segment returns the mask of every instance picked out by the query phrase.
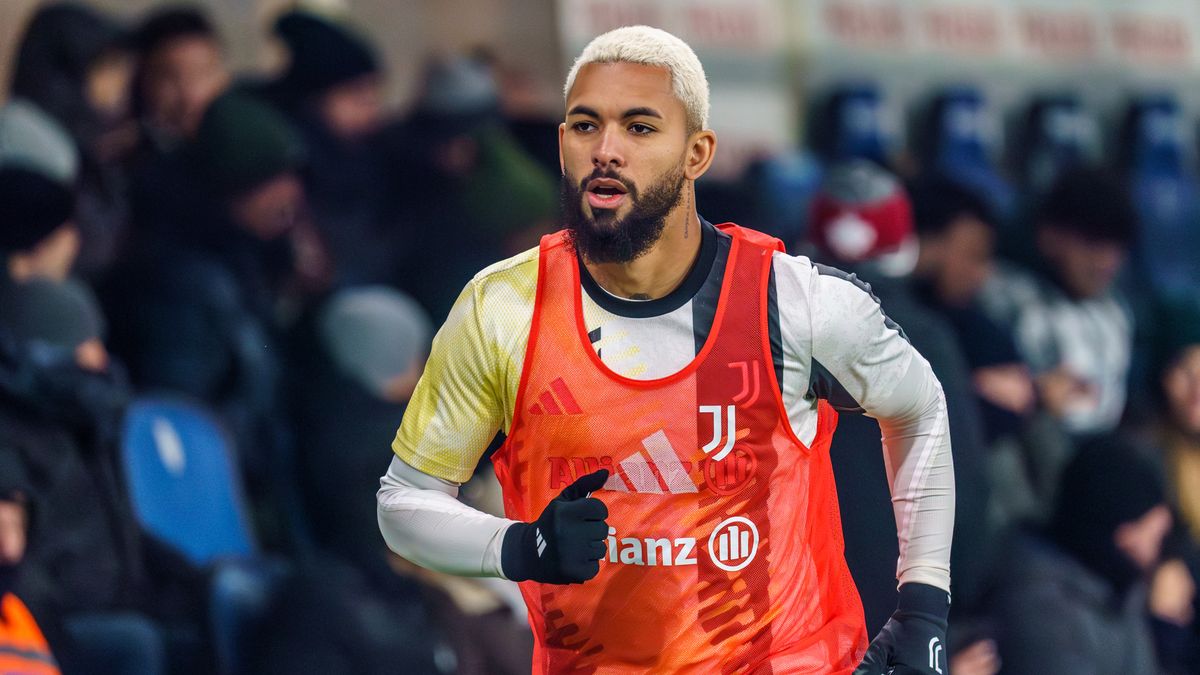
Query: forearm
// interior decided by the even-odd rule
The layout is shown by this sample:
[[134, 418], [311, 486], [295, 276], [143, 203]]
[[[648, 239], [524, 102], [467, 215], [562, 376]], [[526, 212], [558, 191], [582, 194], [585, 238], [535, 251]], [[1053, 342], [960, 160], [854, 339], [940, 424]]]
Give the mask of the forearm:
[[504, 577], [501, 567], [501, 549], [505, 532], [514, 521], [493, 516], [474, 509], [457, 500], [458, 485], [429, 476], [394, 457], [387, 473], [381, 479], [381, 487], [377, 494], [377, 510], [380, 529], [389, 548], [409, 561], [429, 569], [461, 576]]
[[885, 402], [869, 412], [878, 419], [882, 430], [886, 463], [899, 539], [898, 581], [902, 584], [912, 582], [928, 584], [949, 591], [950, 585], [949, 564], [954, 520], [955, 490], [951, 449], [945, 400], [940, 385], [924, 359], [914, 356], [905, 375]]

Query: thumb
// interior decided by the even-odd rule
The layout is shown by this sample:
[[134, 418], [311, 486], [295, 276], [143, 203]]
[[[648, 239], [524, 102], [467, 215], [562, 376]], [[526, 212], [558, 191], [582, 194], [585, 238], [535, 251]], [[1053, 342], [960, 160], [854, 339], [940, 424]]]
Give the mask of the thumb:
[[608, 478], [609, 473], [607, 469], [601, 469], [591, 473], [580, 477], [562, 491], [557, 499], [564, 501], [573, 501], [586, 498], [588, 494], [602, 488]]

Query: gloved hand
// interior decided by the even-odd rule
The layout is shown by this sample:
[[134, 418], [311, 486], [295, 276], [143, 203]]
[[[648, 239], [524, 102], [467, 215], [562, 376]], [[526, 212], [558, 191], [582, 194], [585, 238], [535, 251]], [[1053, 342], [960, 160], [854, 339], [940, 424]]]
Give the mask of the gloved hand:
[[950, 603], [949, 593], [938, 588], [921, 583], [910, 583], [900, 586], [898, 608], [871, 643], [864, 659], [852, 675], [949, 675], [946, 645], [947, 620]]
[[599, 561], [606, 554], [606, 546], [608, 510], [604, 502], [589, 495], [604, 485], [608, 478], [608, 470], [602, 469], [578, 478], [547, 505], [537, 520], [531, 523], [512, 524], [505, 533], [502, 545], [501, 564], [504, 576], [513, 581], [535, 580], [542, 583], [559, 584], [581, 583], [594, 577], [599, 571]]

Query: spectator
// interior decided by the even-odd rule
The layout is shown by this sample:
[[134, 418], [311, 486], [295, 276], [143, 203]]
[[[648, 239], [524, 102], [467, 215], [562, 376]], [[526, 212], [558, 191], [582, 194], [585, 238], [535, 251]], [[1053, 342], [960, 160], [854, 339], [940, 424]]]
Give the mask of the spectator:
[[178, 6], [158, 11], [142, 22], [131, 38], [139, 59], [133, 92], [133, 108], [141, 126], [142, 153], [165, 154], [194, 136], [209, 104], [228, 87], [231, 78], [220, 39], [209, 20], [198, 8]]
[[40, 8], [29, 23], [17, 53], [10, 93], [15, 98], [38, 107], [70, 133], [82, 158], [77, 221], [84, 244], [77, 265], [88, 276], [99, 274], [111, 263], [124, 236], [128, 218], [125, 179], [119, 163], [133, 145], [137, 135], [129, 118], [128, 91], [134, 61], [124, 45], [121, 31], [109, 19], [79, 4], [55, 3]]
[[36, 620], [25, 605], [13, 591], [17, 582], [31, 529], [32, 511], [27, 483], [23, 469], [15, 456], [0, 448], [0, 671], [7, 673], [28, 673], [40, 675], [59, 675], [58, 665]]
[[14, 454], [31, 479], [30, 490], [41, 507], [38, 522], [42, 534], [32, 542], [16, 590], [37, 616], [54, 618], [70, 640], [58, 655], [70, 673], [165, 672], [165, 641], [161, 626], [138, 603], [147, 597], [146, 578], [139, 537], [115, 471], [114, 444], [128, 393], [118, 372], [110, 368], [100, 338], [103, 320], [85, 288], [68, 282], [35, 279], [24, 283], [8, 283], [0, 294], [0, 333], [5, 336], [0, 372], [0, 452]]
[[1153, 463], [1124, 441], [1107, 439], [1079, 452], [1063, 474], [1056, 510], [1050, 526], [1043, 531], [1025, 531], [1016, 536], [998, 570], [1000, 577], [993, 605], [999, 629], [998, 644], [1005, 673], [1072, 673], [1153, 675], [1159, 672], [1147, 621], [1145, 579], [1159, 562], [1163, 540], [1172, 524], [1160, 475]]
[[[866, 160], [855, 160], [830, 167], [824, 186], [813, 201], [809, 230], [818, 251], [817, 259], [846, 268], [848, 280], [859, 284], [858, 275], [870, 283], [869, 289], [881, 299], [890, 316], [905, 327], [902, 331], [928, 360], [945, 393], [950, 420], [956, 489], [956, 545], [952, 557], [957, 608], [967, 608], [977, 590], [985, 554], [986, 530], [982, 527], [987, 501], [983, 439], [966, 363], [950, 326], [918, 302], [907, 276], [917, 259], [917, 244], [908, 197], [895, 177]], [[832, 447], [847, 542], [847, 559], [857, 579], [889, 579], [887, 567], [899, 552], [884, 553], [879, 546], [895, 537], [877, 529], [890, 522], [885, 513], [890, 510], [880, 453], [861, 452], [863, 446], [880, 443], [880, 432], [873, 420], [844, 415]], [[868, 629], [886, 619], [895, 601], [895, 590], [891, 583], [870, 588], [859, 582], [868, 618]], [[813, 392], [846, 412], [861, 412], [858, 404], [844, 396], [844, 388], [814, 364]], [[865, 476], [876, 476], [881, 489], [875, 492], [860, 489]], [[837, 448], [855, 448], [841, 453]]]
[[978, 294], [992, 272], [995, 232], [986, 204], [972, 192], [945, 178], [935, 177], [917, 182], [912, 189], [915, 221], [920, 244], [914, 275], [918, 292], [925, 304], [947, 319], [957, 334], [959, 345], [968, 361], [975, 390], [985, 414], [989, 440], [1019, 430], [1019, 419], [1032, 412], [1036, 396], [1031, 375], [1017, 353], [1012, 337], [988, 318], [978, 306]]
[[992, 487], [989, 505], [989, 521], [997, 530], [1023, 519], [1045, 519], [1053, 507], [1053, 496], [1063, 464], [1069, 460], [1074, 448], [1054, 420], [1036, 412], [1036, 390], [1028, 366], [1021, 360], [1011, 334], [988, 317], [979, 305], [979, 294], [993, 269], [995, 232], [987, 205], [972, 192], [947, 177], [929, 176], [914, 183], [912, 191], [920, 251], [914, 273], [917, 293], [924, 305], [948, 321], [967, 360], [989, 447], [987, 460]]
[[395, 184], [398, 191], [400, 214], [413, 256], [401, 271], [401, 286], [414, 295], [435, 318], [445, 316], [457, 295], [475, 272], [497, 259], [535, 246], [539, 236], [551, 229], [556, 207], [554, 182], [518, 144], [500, 122], [499, 95], [486, 67], [465, 58], [434, 62], [428, 69], [424, 88], [412, 117], [388, 133], [393, 156], [406, 158], [405, 164], [396, 166]]
[[1119, 423], [1125, 407], [1133, 341], [1133, 321], [1129, 310], [1113, 285], [1136, 235], [1136, 217], [1122, 186], [1106, 174], [1093, 170], [1077, 169], [1064, 172], [1046, 196], [1036, 219], [1036, 241], [1041, 268], [1031, 272], [1003, 267], [984, 288], [981, 301], [990, 318], [1014, 333], [1019, 352], [1034, 374], [1041, 403], [1073, 435], [1084, 436], [1112, 431]]
[[1181, 518], [1195, 541], [1200, 541], [1200, 308], [1192, 298], [1172, 304], [1162, 315], [1159, 378], [1162, 394], [1161, 414], [1155, 436], [1164, 451], [1171, 492]]
[[[423, 309], [409, 297], [385, 287], [357, 287], [342, 290], [328, 299], [314, 315], [307, 338], [298, 347], [303, 367], [297, 370], [295, 420], [305, 503], [316, 539], [326, 550], [343, 558], [371, 579], [380, 599], [387, 599], [399, 613], [415, 611], [395, 606], [416, 600], [404, 596], [419, 587], [432, 620], [446, 638], [456, 658], [458, 674], [527, 672], [532, 654], [532, 636], [525, 622], [515, 619], [503, 591], [495, 586], [507, 584], [511, 593], [517, 585], [501, 580], [462, 579], [428, 571], [400, 561], [384, 547], [371, 514], [373, 486], [378, 485], [379, 440], [393, 434], [423, 368], [433, 329]], [[366, 503], [349, 497], [357, 492], [366, 493]], [[489, 472], [481, 481], [499, 487]], [[356, 592], [351, 583], [346, 592]]]
[[274, 30], [292, 55], [288, 69], [276, 80], [263, 87], [263, 94], [290, 118], [305, 141], [310, 157], [304, 178], [315, 222], [331, 253], [339, 282], [349, 284], [394, 281], [400, 238], [387, 207], [389, 193], [382, 153], [376, 137], [383, 123], [383, 74], [372, 47], [348, 25], [304, 10], [285, 12], [275, 23]]
[[115, 329], [113, 349], [127, 361], [135, 384], [184, 392], [207, 402], [222, 411], [243, 451], [241, 458], [252, 493], [263, 490], [269, 461], [285, 445], [279, 401], [281, 303], [288, 297], [301, 302], [308, 283], [321, 276], [320, 270], [306, 277], [300, 240], [305, 211], [304, 192], [298, 173], [302, 158], [300, 144], [285, 121], [272, 108], [246, 95], [231, 91], [215, 100], [207, 109], [195, 140], [174, 156], [172, 164], [160, 176], [165, 202], [155, 209], [159, 219], [145, 223], [126, 266], [104, 292]]
[[21, 282], [34, 278], [67, 279], [78, 253], [80, 244], [79, 231], [73, 220], [75, 201], [74, 189], [79, 163], [78, 154], [66, 131], [34, 105], [21, 101], [12, 101], [0, 109], [0, 224], [0, 253], [6, 274], [0, 274], [0, 287], [10, 281]]
[[294, 422], [297, 433], [301, 480], [308, 513], [317, 540], [323, 546], [363, 565], [383, 565], [386, 551], [373, 518], [375, 507], [372, 488], [378, 484], [379, 442], [393, 434], [422, 369], [432, 333], [429, 318], [411, 298], [382, 286], [345, 289], [329, 298], [316, 313], [299, 340], [296, 378]]

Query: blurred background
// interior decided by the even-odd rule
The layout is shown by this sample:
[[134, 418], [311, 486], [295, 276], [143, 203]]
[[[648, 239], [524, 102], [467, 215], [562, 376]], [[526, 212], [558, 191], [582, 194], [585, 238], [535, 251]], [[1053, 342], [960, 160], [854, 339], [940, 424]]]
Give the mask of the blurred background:
[[[452, 578], [422, 570], [389, 553], [376, 528], [374, 492], [434, 333], [467, 280], [486, 265], [530, 247], [557, 225], [557, 134], [566, 69], [590, 38], [618, 26], [644, 22], [673, 32], [695, 48], [709, 76], [718, 160], [697, 187], [700, 214], [773, 233], [796, 252], [860, 275], [936, 370], [948, 400], [958, 488], [950, 649], [953, 673], [1200, 673], [1196, 604], [1200, 518], [1200, 4], [1189, 0], [435, 0], [208, 0], [203, 2], [3, 0], [0, 4], [0, 619], [0, 671], [85, 673], [236, 672], [528, 673], [532, 641], [516, 586], [499, 580]], [[833, 451], [849, 560], [873, 635], [894, 609], [897, 544], [877, 424], [843, 414]], [[499, 513], [496, 481], [485, 461], [462, 496], [475, 507]]]

